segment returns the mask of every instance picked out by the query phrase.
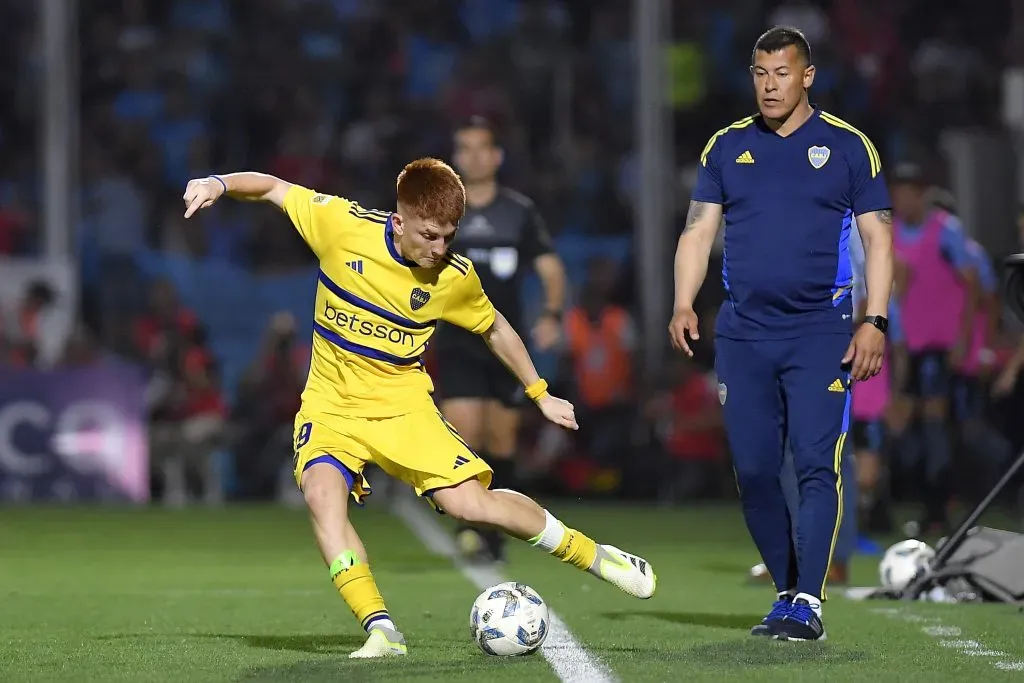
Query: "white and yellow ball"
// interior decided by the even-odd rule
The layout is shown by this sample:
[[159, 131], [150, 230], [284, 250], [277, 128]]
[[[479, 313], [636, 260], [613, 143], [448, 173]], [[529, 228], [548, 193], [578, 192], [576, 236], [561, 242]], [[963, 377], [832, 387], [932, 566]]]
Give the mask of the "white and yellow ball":
[[882, 587], [891, 590], [900, 591], [906, 588], [922, 568], [927, 566], [935, 556], [935, 550], [924, 542], [914, 539], [908, 539], [897, 543], [888, 548], [879, 565], [879, 572]]
[[472, 606], [470, 617], [470, 635], [484, 653], [496, 656], [512, 656], [529, 654], [536, 651], [543, 645], [549, 630], [549, 613], [546, 604], [536, 591], [522, 583], [506, 582], [488, 588], [479, 595]]

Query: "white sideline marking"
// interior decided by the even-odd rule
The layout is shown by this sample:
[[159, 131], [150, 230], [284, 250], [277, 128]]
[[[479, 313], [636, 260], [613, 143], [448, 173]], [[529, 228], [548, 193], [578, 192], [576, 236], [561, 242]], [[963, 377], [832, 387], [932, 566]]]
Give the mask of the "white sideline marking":
[[936, 637], [956, 637], [960, 636], [962, 632], [960, 628], [951, 626], [935, 626], [931, 627], [926, 627], [922, 630], [927, 634]]
[[[577, 641], [564, 622], [548, 606], [550, 623], [548, 636], [540, 652], [560, 680], [569, 683], [613, 683], [616, 679], [608, 667], [595, 656], [587, 652], [581, 643]], [[489, 567], [468, 565], [460, 561], [455, 544], [451, 536], [433, 516], [435, 513], [427, 509], [421, 502], [402, 497], [393, 502], [393, 511], [432, 553], [450, 558], [462, 574], [481, 591], [506, 580], [499, 573]]]
[[[872, 612], [891, 618], [911, 623], [928, 623], [932, 625], [922, 627], [921, 631], [930, 636], [943, 639], [938, 641], [941, 647], [953, 649], [963, 656], [976, 657], [1004, 658], [1010, 656], [1005, 652], [987, 648], [982, 642], [972, 639], [948, 639], [962, 636], [962, 629], [956, 626], [942, 625], [940, 619], [936, 617], [923, 617], [919, 615], [910, 614], [898, 608], [875, 608]], [[1001, 660], [992, 662], [995, 668], [1004, 671], [1017, 671], [1024, 672], [1024, 661], [1011, 661]]]

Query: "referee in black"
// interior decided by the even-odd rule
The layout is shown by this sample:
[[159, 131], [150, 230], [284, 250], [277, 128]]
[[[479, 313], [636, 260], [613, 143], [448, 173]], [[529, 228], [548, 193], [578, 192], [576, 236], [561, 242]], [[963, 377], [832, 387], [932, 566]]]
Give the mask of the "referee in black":
[[[528, 268], [534, 267], [544, 286], [545, 306], [532, 331], [533, 342], [540, 351], [550, 350], [560, 339], [566, 283], [564, 265], [554, 250], [552, 240], [532, 200], [499, 184], [496, 177], [504, 157], [493, 127], [487, 120], [476, 116], [457, 128], [454, 134], [454, 161], [466, 188], [467, 206], [452, 248], [472, 260], [490, 300], [518, 328], [522, 321], [521, 285]], [[514, 465], [521, 406], [526, 398], [519, 383], [490, 351], [480, 337], [450, 325], [439, 325], [433, 344], [438, 365], [436, 378], [442, 413], [470, 445], [494, 470], [493, 488], [515, 488]], [[461, 528], [457, 531], [459, 544], [465, 554], [479, 561], [504, 561], [502, 534]]]

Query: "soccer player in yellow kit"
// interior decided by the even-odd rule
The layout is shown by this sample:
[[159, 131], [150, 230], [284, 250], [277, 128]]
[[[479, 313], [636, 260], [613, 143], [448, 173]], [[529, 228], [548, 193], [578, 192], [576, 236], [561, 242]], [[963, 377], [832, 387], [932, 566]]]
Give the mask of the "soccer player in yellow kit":
[[549, 394], [518, 334], [490, 302], [470, 261], [448, 250], [465, 210], [465, 188], [456, 173], [443, 161], [427, 158], [410, 162], [398, 176], [396, 212], [367, 210], [344, 198], [319, 193], [265, 174], [246, 172], [190, 180], [185, 191], [186, 219], [226, 195], [239, 199], [269, 202], [283, 210], [321, 262], [315, 303], [312, 364], [295, 424], [294, 473], [309, 509], [316, 539], [333, 583], [368, 634], [365, 644], [350, 657], [365, 658], [407, 654], [405, 640], [394, 624], [372, 576], [364, 546], [348, 518], [348, 495], [358, 504], [371, 491], [362, 471], [369, 461], [407, 483], [437, 509], [462, 522], [502, 530], [612, 584], [637, 598], [649, 598], [655, 590], [656, 576], [647, 561], [596, 541], [565, 525], [531, 499], [510, 489], [490, 490], [491, 471], [438, 412], [431, 398], [433, 387], [420, 359], [439, 319], [482, 335], [494, 354], [518, 377], [547, 420], [571, 430], [577, 427], [572, 404]]

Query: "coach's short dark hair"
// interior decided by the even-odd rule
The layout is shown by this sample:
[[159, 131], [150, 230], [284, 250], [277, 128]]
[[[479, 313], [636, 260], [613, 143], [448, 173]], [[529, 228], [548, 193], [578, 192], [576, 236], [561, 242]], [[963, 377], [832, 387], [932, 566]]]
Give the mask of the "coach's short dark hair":
[[775, 26], [770, 29], [760, 36], [756, 42], [752, 54], [751, 61], [753, 65], [758, 50], [767, 53], [778, 52], [790, 46], [795, 46], [799, 55], [810, 65], [811, 61], [811, 50], [807, 39], [799, 29], [793, 27]]
[[466, 130], [480, 130], [489, 133], [493, 146], [500, 146], [499, 136], [496, 128], [492, 122], [484, 116], [474, 115], [465, 120], [458, 125], [453, 132], [456, 134]]

